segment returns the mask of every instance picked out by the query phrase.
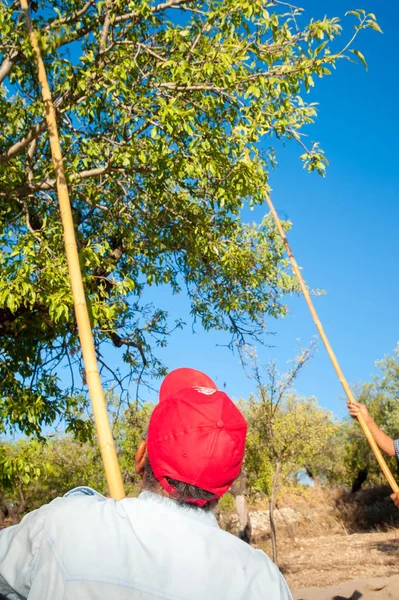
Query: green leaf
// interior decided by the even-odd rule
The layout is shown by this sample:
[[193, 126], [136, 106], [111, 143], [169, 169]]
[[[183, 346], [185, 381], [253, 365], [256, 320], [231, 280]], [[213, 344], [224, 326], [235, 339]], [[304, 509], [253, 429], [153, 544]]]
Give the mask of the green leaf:
[[366, 60], [364, 56], [359, 50], [353, 49], [350, 51], [357, 56], [361, 61], [365, 67], [366, 71], [368, 71], [368, 66]]
[[382, 30], [376, 21], [371, 20], [367, 22], [368, 27], [379, 32], [383, 34], [383, 32]]

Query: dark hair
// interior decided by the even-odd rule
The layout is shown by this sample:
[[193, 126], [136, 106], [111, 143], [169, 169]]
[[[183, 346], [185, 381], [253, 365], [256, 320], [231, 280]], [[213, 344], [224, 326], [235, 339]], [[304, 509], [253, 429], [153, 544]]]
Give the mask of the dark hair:
[[[215, 499], [215, 494], [193, 485], [167, 477], [166, 478], [168, 483], [176, 489], [176, 496], [172, 496], [174, 500], [181, 505], [192, 508], [201, 509], [205, 511], [211, 511], [217, 506], [217, 499]], [[145, 466], [144, 471], [145, 475], [144, 484], [144, 488], [149, 491], [159, 492], [160, 484], [156, 478], [147, 455], [145, 462]], [[206, 503], [202, 507], [189, 501], [192, 500], [205, 500]]]

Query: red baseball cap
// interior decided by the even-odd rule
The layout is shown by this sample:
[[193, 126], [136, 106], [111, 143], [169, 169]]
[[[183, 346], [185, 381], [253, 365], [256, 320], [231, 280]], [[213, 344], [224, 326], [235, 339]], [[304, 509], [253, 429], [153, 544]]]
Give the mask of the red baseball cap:
[[[214, 382], [205, 374], [193, 369], [181, 368], [173, 371], [166, 376], [160, 388], [159, 403], [154, 410], [149, 425], [147, 439], [147, 450], [152, 469], [156, 478], [165, 490], [172, 495], [176, 491], [165, 478], [170, 478], [196, 486], [213, 493], [215, 498], [221, 497], [229, 488], [239, 475], [244, 455], [247, 426], [245, 419], [227, 395], [218, 389]], [[204, 504], [204, 501], [194, 501], [198, 504]]]

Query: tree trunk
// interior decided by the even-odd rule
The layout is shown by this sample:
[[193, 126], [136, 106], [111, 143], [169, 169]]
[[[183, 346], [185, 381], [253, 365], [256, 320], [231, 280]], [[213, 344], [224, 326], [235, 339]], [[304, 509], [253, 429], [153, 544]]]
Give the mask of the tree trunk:
[[231, 492], [234, 498], [235, 498], [236, 510], [239, 521], [239, 528], [238, 537], [250, 545], [252, 531], [246, 498], [247, 492], [247, 473], [243, 470], [239, 478], [232, 487]]
[[352, 486], [351, 493], [355, 493], [360, 490], [363, 484], [366, 480], [368, 475], [368, 469], [363, 469], [359, 470], [357, 475], [352, 484]]
[[312, 471], [307, 467], [305, 467], [305, 469], [307, 476], [312, 480], [315, 489], [320, 490], [321, 488], [321, 477], [319, 476], [314, 475]]
[[6, 520], [9, 524], [14, 525], [19, 523], [22, 517], [26, 507], [26, 501], [22, 489], [21, 485], [19, 483], [19, 487], [21, 502], [17, 504], [13, 504], [9, 503], [2, 492], [0, 492], [0, 525], [3, 526]]
[[280, 462], [278, 459], [276, 462], [274, 475], [272, 484], [272, 488], [271, 493], [269, 499], [269, 513], [271, 533], [272, 547], [272, 557], [273, 561], [277, 564], [277, 543], [275, 526], [274, 517], [274, 513], [276, 497], [277, 487], [279, 475], [280, 467]]

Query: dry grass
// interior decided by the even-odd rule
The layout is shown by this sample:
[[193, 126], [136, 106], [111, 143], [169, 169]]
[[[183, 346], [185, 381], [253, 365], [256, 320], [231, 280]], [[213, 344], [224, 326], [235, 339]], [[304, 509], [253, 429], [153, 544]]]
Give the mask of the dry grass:
[[[353, 579], [391, 576], [399, 573], [399, 512], [389, 500], [389, 488], [369, 488], [352, 495], [342, 490], [327, 491], [320, 489], [305, 488], [285, 491], [278, 500], [278, 508], [289, 507], [301, 514], [302, 519], [295, 523], [277, 523], [277, 532], [279, 559], [279, 565], [292, 589], [313, 586], [326, 586]], [[270, 535], [255, 536], [256, 545], [271, 556]], [[267, 508], [267, 502], [260, 497], [252, 501], [250, 510], [263, 510]]]
[[[399, 573], [399, 528], [384, 532], [360, 533], [347, 535], [340, 534], [297, 539], [295, 545], [285, 540], [280, 543], [279, 552], [279, 565], [289, 584], [293, 588], [297, 588], [313, 586], [325, 586], [348, 580], [375, 577], [389, 576]], [[271, 549], [264, 547], [269, 554]]]

